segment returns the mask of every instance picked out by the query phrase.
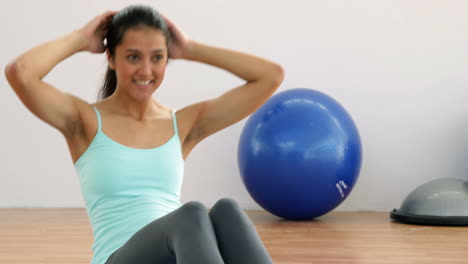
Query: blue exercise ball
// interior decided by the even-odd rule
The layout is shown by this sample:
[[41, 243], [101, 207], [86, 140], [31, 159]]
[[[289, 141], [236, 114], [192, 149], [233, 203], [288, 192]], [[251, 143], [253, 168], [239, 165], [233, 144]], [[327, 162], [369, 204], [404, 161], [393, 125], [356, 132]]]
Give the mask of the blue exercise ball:
[[242, 131], [238, 147], [238, 164], [243, 183], [251, 196], [261, 207], [273, 214], [283, 218], [295, 220], [310, 219], [323, 215], [337, 207], [350, 193], [357, 181], [361, 165], [362, 155], [361, 140], [357, 129], [352, 119], [345, 109], [334, 99], [323, 93], [311, 89], [299, 88], [285, 91], [272, 96], [264, 105], [249, 117]]

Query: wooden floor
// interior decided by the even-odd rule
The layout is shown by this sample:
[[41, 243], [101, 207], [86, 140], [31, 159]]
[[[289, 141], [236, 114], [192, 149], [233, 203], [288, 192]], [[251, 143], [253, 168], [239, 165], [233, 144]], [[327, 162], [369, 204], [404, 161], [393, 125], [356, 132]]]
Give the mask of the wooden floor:
[[[342, 263], [350, 264], [355, 263], [369, 264], [432, 263], [442, 264], [459, 263], [468, 263], [468, 227], [437, 227], [408, 225], [391, 222], [387, 213], [349, 212], [334, 212], [313, 221], [292, 222], [279, 219], [264, 212], [248, 212], [273, 259], [276, 264]], [[91, 252], [90, 248], [92, 241], [90, 227], [84, 209], [0, 209], [0, 264], [20, 264], [57, 263], [66, 264], [82, 264], [89, 263]]]

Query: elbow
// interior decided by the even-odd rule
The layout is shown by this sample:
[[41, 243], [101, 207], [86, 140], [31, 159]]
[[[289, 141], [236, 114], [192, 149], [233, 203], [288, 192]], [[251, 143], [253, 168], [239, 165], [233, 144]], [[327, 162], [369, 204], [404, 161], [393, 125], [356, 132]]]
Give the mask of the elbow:
[[4, 72], [6, 78], [12, 87], [14, 89], [19, 86], [25, 82], [24, 70], [22, 70], [22, 64], [20, 61], [16, 60], [11, 62], [5, 67]]
[[271, 68], [269, 71], [268, 79], [271, 87], [274, 91], [278, 89], [279, 85], [280, 86], [284, 79], [284, 75], [285, 75], [283, 67], [281, 65], [274, 63], [273, 63]]
[[283, 82], [285, 74], [284, 70], [282, 66], [278, 64], [276, 64], [274, 65], [275, 71], [275, 80], [278, 86]]
[[5, 67], [4, 72], [5, 76], [10, 83], [11, 81], [15, 76], [17, 72], [17, 67], [15, 63], [16, 62], [11, 62]]
[[16, 61], [11, 61], [5, 68], [4, 73], [6, 78], [10, 84], [17, 83], [20, 79], [19, 72], [18, 67], [19, 69], [18, 62]]

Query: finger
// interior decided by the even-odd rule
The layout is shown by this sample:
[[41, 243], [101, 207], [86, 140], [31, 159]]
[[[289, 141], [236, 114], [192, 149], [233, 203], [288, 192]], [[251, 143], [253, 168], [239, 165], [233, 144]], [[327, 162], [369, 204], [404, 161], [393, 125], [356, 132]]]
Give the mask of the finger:
[[173, 27], [174, 24], [173, 21], [163, 14], [162, 15], [163, 19], [164, 19], [170, 28]]
[[103, 42], [100, 42], [97, 48], [97, 53], [103, 53], [106, 49], [106, 48]]
[[99, 16], [99, 20], [98, 18], [100, 24], [103, 25], [109, 24], [112, 20], [113, 16], [118, 12], [116, 11], [108, 11]]
[[107, 18], [112, 18], [115, 14], [119, 12], [120, 11], [107, 11], [101, 15], [104, 17]]

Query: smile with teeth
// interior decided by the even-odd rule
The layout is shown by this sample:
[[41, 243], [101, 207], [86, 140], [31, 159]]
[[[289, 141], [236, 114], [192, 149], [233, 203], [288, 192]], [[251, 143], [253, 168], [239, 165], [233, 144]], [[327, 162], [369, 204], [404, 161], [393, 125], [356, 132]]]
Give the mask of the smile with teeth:
[[151, 82], [152, 84], [152, 80], [140, 81], [136, 81], [136, 80], [133, 82], [140, 86], [145, 86], [150, 84]]

